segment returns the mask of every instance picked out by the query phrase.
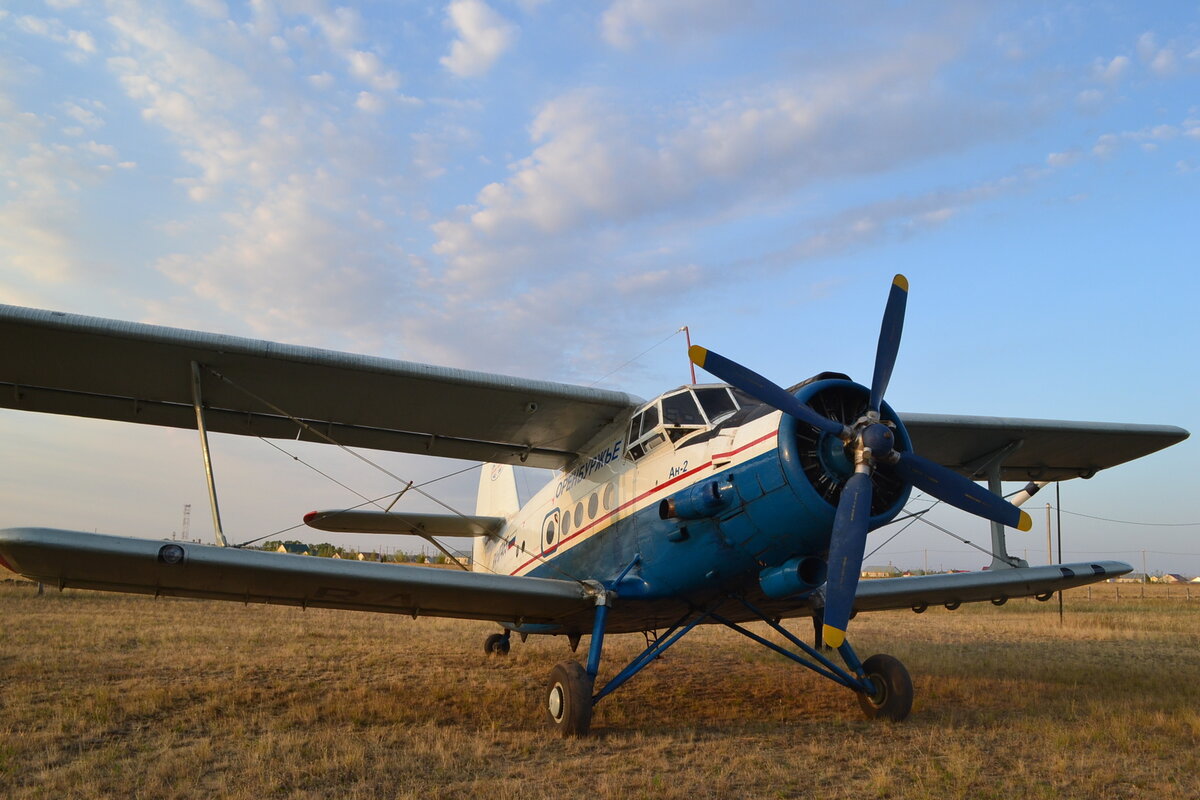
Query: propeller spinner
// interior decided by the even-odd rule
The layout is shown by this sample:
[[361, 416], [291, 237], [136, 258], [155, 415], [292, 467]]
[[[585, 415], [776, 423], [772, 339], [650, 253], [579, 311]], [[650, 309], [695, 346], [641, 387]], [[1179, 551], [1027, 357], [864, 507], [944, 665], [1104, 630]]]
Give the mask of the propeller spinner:
[[689, 347], [689, 357], [697, 365], [736, 388], [820, 431], [822, 435], [839, 437], [855, 466], [855, 473], [846, 481], [837, 508], [831, 533], [823, 635], [825, 642], [837, 648], [844, 641], [864, 557], [873, 490], [870, 476], [878, 469], [890, 470], [902, 480], [951, 505], [981, 517], [1027, 532], [1033, 524], [1029, 515], [974, 482], [937, 463], [911, 452], [895, 450], [895, 436], [888, 424], [880, 421], [880, 409], [897, 358], [903, 327], [909, 284], [903, 275], [895, 275], [881, 324], [867, 412], [850, 427], [821, 415], [770, 380], [718, 354], [697, 346]]

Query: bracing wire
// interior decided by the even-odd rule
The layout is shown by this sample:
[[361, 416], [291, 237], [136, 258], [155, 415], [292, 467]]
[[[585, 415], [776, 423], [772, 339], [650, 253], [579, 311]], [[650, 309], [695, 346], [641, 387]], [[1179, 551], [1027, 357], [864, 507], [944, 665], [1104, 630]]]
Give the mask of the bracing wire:
[[[435, 481], [428, 481], [419, 485], [404, 479], [295, 416], [246, 388], [209, 366], [205, 366], [206, 370], [219, 379], [278, 414], [285, 417], [304, 430], [324, 440], [386, 475], [406, 487], [405, 491], [410, 489], [463, 519], [469, 519], [468, 515], [424, 491], [421, 487]], [[522, 546], [519, 551], [532, 557], [565, 578], [575, 582], [586, 588], [587, 584], [582, 579], [568, 573], [555, 563], [545, 558], [542, 554], [532, 553]], [[378, 500], [372, 500], [331, 478], [330, 479], [367, 501], [354, 508], [369, 504], [378, 504]], [[272, 535], [278, 535], [299, 528], [300, 523], [275, 534], [268, 534], [240, 545], [244, 546]], [[453, 474], [458, 474], [481, 466], [481, 464], [474, 464]], [[430, 541], [445, 553], [444, 548], [430, 537]], [[498, 574], [484, 565], [478, 564], [481, 568], [493, 573]], [[291, 456], [297, 461], [311, 467], [297, 457]], [[447, 475], [434, 480], [440, 480], [451, 476]]]

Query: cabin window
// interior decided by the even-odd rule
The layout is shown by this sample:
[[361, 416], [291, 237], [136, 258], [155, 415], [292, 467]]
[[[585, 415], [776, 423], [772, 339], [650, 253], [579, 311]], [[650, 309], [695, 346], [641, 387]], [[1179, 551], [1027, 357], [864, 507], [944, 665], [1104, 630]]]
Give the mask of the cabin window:
[[543, 535], [544, 549], [548, 549], [554, 546], [557, 535], [557, 530], [559, 518], [559, 512], [556, 508], [548, 514], [544, 519], [543, 526]]
[[599, 498], [597, 493], [593, 491], [588, 500], [588, 507], [587, 511], [589, 519], [594, 520], [597, 514], [599, 502]]
[[605, 486], [602, 501], [603, 506], [606, 511], [612, 511], [615, 506], [615, 494], [616, 494], [614, 485], [610, 483]]
[[574, 522], [576, 529], [583, 523], [583, 503], [581, 500], [576, 506], [574, 510]]
[[565, 514], [562, 519], [561, 530], [560, 534], [562, 538], [566, 538], [571, 528], [572, 519], [570, 514]]

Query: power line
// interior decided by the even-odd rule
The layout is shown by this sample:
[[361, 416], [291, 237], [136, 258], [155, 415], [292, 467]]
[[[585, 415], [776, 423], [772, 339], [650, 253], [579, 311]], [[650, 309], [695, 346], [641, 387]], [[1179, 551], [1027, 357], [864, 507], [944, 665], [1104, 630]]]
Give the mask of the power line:
[[1200, 526], [1200, 522], [1168, 523], [1145, 522], [1139, 521], [1122, 520], [1103, 517], [1085, 514], [1064, 509], [1058, 509], [1063, 513], [1095, 520], [1120, 524], [1144, 526], [1163, 527], [1191, 527]]

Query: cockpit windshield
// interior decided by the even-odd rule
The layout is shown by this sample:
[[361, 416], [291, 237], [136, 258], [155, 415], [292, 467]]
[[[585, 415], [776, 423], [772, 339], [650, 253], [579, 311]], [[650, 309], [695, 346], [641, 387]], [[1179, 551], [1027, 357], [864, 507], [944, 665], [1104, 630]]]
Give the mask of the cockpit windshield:
[[668, 441], [673, 444], [698, 431], [707, 430], [737, 410], [740, 406], [728, 386], [708, 386], [704, 387], [686, 387], [666, 395], [643, 407], [631, 418], [626, 456], [636, 461]]

